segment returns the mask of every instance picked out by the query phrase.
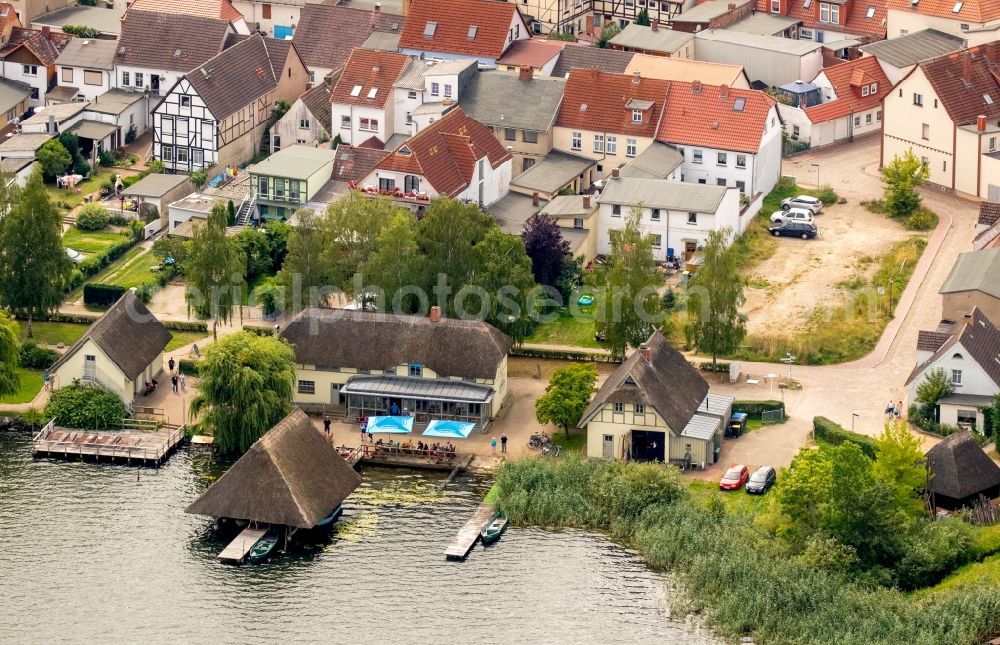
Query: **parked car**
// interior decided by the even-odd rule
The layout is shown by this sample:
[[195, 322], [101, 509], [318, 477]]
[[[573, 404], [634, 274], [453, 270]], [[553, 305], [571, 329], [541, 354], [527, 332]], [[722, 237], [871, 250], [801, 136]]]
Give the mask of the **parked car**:
[[749, 494], [765, 494], [776, 482], [776, 472], [774, 468], [769, 466], [761, 466], [751, 475], [746, 485], [746, 492]]
[[750, 473], [746, 465], [738, 464], [730, 467], [726, 472], [720, 481], [719, 486], [720, 490], [738, 490], [748, 481]]
[[777, 211], [772, 214], [771, 219], [772, 223], [777, 223], [797, 221], [802, 222], [813, 222], [813, 216], [811, 211], [804, 209], [794, 208], [789, 210]]
[[798, 208], [808, 210], [814, 214], [819, 214], [822, 210], [822, 201], [814, 197], [807, 195], [798, 195], [800, 196], [791, 197], [784, 199], [781, 203], [782, 209], [787, 210], [794, 208]]
[[771, 234], [775, 236], [785, 236], [800, 237], [803, 239], [816, 238], [818, 231], [814, 224], [810, 222], [789, 222], [772, 226], [768, 229]]

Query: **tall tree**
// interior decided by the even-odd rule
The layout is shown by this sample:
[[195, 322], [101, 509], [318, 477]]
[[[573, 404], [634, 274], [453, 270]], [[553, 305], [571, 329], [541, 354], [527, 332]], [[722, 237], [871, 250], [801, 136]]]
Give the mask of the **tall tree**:
[[476, 271], [471, 284], [481, 288], [487, 301], [484, 320], [511, 337], [517, 345], [531, 332], [533, 317], [529, 308], [529, 294], [535, 286], [530, 258], [526, 255], [524, 246], [520, 237], [504, 233], [498, 228], [492, 228], [486, 234], [482, 242], [475, 246]]
[[648, 9], [644, 8], [636, 15], [635, 22], [637, 25], [646, 26], [651, 26], [651, 21]]
[[656, 265], [652, 252], [652, 237], [641, 234], [641, 209], [633, 208], [627, 215], [625, 228], [612, 232], [610, 253], [606, 256], [604, 266], [598, 267], [593, 276], [596, 293], [596, 304], [595, 317], [598, 330], [603, 331], [613, 358], [623, 361], [628, 346], [637, 347], [648, 338], [657, 323], [661, 322], [662, 300], [657, 291], [663, 283], [663, 277]]
[[331, 204], [326, 213], [323, 223], [326, 236], [330, 242], [327, 249], [334, 285], [350, 295], [364, 299], [367, 295], [355, 292], [354, 277], [359, 268], [369, 261], [376, 251], [379, 237], [394, 215], [403, 210], [387, 198], [370, 199], [362, 196], [354, 190], [347, 197]]
[[453, 314], [454, 292], [463, 285], [469, 284], [476, 267], [475, 245], [482, 241], [489, 229], [496, 226], [495, 221], [475, 204], [448, 198], [439, 198], [432, 200], [418, 226], [418, 243], [425, 258], [423, 285], [428, 294], [436, 294], [435, 287], [438, 283], [438, 277], [443, 275], [447, 284], [451, 286], [451, 292], [445, 300], [446, 309]]
[[202, 317], [211, 317], [213, 321], [213, 337], [217, 339], [217, 329], [220, 322], [231, 321], [234, 311], [238, 308], [242, 311], [243, 294], [245, 289], [246, 261], [235, 240], [226, 235], [228, 216], [225, 204], [218, 201], [212, 208], [204, 225], [197, 227], [194, 232], [185, 264], [185, 273], [188, 284], [186, 297], [189, 311], [194, 310]]
[[565, 262], [570, 252], [569, 242], [564, 239], [556, 222], [553, 218], [545, 214], [535, 214], [525, 222], [521, 236], [523, 240], [525, 252], [531, 260], [531, 268], [536, 282], [541, 285], [557, 287]]
[[922, 411], [925, 416], [936, 416], [935, 411], [939, 401], [944, 398], [951, 395], [955, 390], [947, 374], [943, 368], [935, 368], [926, 373], [923, 381], [917, 385], [916, 392], [918, 402], [922, 404]]
[[740, 310], [745, 301], [743, 278], [739, 275], [736, 257], [727, 246], [730, 230], [726, 228], [711, 231], [704, 248], [704, 262], [689, 283], [687, 308], [689, 320], [685, 331], [689, 342], [701, 351], [711, 354], [714, 365], [719, 355], [735, 351], [746, 336], [746, 315]]
[[890, 214], [896, 217], [906, 217], [912, 214], [919, 208], [921, 200], [917, 187], [924, 183], [929, 177], [929, 168], [913, 152], [911, 148], [902, 156], [896, 156], [890, 163], [885, 165], [882, 170], [882, 176], [885, 205]]
[[62, 244], [61, 231], [61, 217], [51, 203], [37, 169], [30, 176], [24, 189], [14, 194], [3, 192], [0, 196], [0, 211], [6, 209], [7, 213], [0, 218], [0, 299], [13, 314], [28, 319], [28, 338], [33, 336], [32, 321], [56, 310], [62, 302], [64, 285], [72, 270], [72, 262], [66, 254]]
[[15, 393], [19, 386], [19, 379], [15, 369], [19, 365], [20, 357], [20, 330], [18, 324], [5, 313], [0, 312], [0, 396]]
[[270, 242], [266, 231], [262, 228], [253, 228], [249, 227], [242, 230], [232, 238], [246, 259], [246, 277], [249, 279], [268, 272], [272, 265]]
[[321, 221], [311, 209], [302, 209], [295, 214], [299, 224], [290, 230], [287, 239], [287, 252], [278, 277], [279, 284], [283, 287], [286, 301], [292, 305], [292, 313], [297, 313], [303, 306], [324, 304], [326, 295], [319, 291], [330, 283], [332, 270], [329, 265], [329, 254], [325, 252], [326, 242], [325, 233], [321, 225]]
[[63, 144], [58, 139], [52, 139], [43, 144], [36, 154], [36, 159], [40, 166], [45, 179], [49, 181], [54, 181], [55, 177], [65, 172], [73, 163], [73, 157]]
[[536, 400], [536, 419], [541, 423], [551, 423], [564, 430], [568, 438], [570, 429], [577, 426], [590, 400], [595, 393], [598, 374], [595, 366], [591, 363], [578, 363], [555, 371], [547, 386], [544, 394]]
[[887, 423], [881, 435], [876, 438], [876, 458], [872, 468], [874, 476], [890, 485], [895, 492], [899, 506], [913, 505], [916, 501], [916, 511], [921, 510], [920, 495], [926, 484], [926, 476], [925, 459], [919, 439], [911, 433], [905, 423]]
[[419, 272], [420, 264], [422, 260], [416, 238], [416, 222], [408, 212], [399, 212], [394, 215], [377, 239], [376, 250], [362, 269], [365, 284], [375, 286], [380, 289], [385, 300], [378, 308], [385, 310], [402, 313], [414, 313], [417, 305], [415, 295], [403, 293], [402, 288], [414, 285]]
[[611, 39], [620, 33], [621, 29], [617, 22], [612, 22], [601, 29], [597, 44], [598, 48], [609, 48]]
[[294, 352], [286, 342], [274, 336], [259, 336], [244, 330], [224, 337], [207, 348], [199, 367], [198, 395], [192, 400], [190, 408], [192, 417], [213, 434], [215, 444], [223, 453], [242, 453], [291, 411], [294, 370]]

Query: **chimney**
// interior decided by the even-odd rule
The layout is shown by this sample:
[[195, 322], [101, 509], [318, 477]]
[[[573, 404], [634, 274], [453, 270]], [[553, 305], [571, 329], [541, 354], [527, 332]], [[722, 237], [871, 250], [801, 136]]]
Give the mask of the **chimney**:
[[57, 130], [56, 121], [54, 116], [50, 114], [48, 120], [46, 132], [50, 134], [56, 134]]
[[659, 30], [658, 20], [654, 19], [651, 23], [651, 31], [656, 32]]
[[729, 94], [729, 86], [726, 84], [721, 84], [719, 92], [720, 98], [727, 98]]
[[961, 71], [962, 79], [967, 83], [971, 83], [971, 78], [972, 72], [971, 67], [972, 63], [971, 54], [967, 51], [960, 54], [962, 64]]
[[728, 8], [729, 11], [734, 11], [736, 8], [736, 4], [734, 3], [729, 3], [727, 8]]
[[692, 93], [700, 93], [702, 88], [702, 84], [700, 80], [694, 80], [691, 85]]
[[618, 169], [617, 167], [612, 169], [611, 175], [613, 179], [615, 179], [619, 178], [620, 174], [619, 167]]
[[538, 192], [533, 192], [532, 195], [532, 206], [537, 208], [540, 204], [540, 197]]
[[404, 17], [408, 16], [410, 12], [410, 6], [413, 0], [403, 0], [401, 10]]
[[441, 317], [441, 310], [439, 306], [431, 306], [429, 314], [429, 318], [432, 323], [436, 323], [440, 321]]
[[591, 196], [589, 195], [584, 195], [583, 198], [583, 208], [586, 212], [587, 211], [591, 209]]
[[634, 71], [633, 76], [633, 83], [636, 84], [640, 84], [641, 80], [641, 76], [640, 69], [639, 71], [638, 69]]
[[519, 80], [524, 81], [530, 81], [533, 77], [533, 68], [529, 65], [523, 64], [525, 65], [520, 65], [518, 69], [519, 73]]
[[651, 349], [646, 343], [642, 343], [639, 347], [639, 352], [642, 357], [647, 363], [651, 363]]
[[987, 118], [985, 115], [978, 115], [976, 123], [977, 125], [977, 130], [981, 132], [985, 131], [986, 128]]

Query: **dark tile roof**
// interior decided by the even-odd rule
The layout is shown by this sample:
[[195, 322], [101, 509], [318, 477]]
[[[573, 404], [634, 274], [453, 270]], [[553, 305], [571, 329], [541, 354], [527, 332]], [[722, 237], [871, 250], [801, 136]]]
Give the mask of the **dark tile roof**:
[[307, 3], [302, 7], [300, 17], [292, 40], [306, 66], [336, 70], [345, 65], [352, 50], [361, 46], [372, 32], [399, 33], [407, 20], [403, 16], [377, 11], [370, 11], [325, 4]]
[[952, 351], [956, 345], [960, 345], [971, 359], [975, 361], [986, 374], [995, 384], [1000, 385], [1000, 331], [985, 316], [978, 307], [973, 310], [971, 316], [962, 321], [961, 327], [928, 359], [913, 369], [906, 382], [907, 385], [922, 377], [928, 367]]
[[273, 61], [271, 55], [277, 48], [268, 47], [263, 36], [257, 34], [226, 50], [188, 73], [185, 77], [205, 103], [215, 118], [220, 121], [277, 87], [278, 81], [274, 69], [280, 74], [285, 61]]
[[566, 81], [560, 78], [544, 77], [533, 77], [528, 80], [520, 80], [517, 72], [484, 71], [474, 74], [465, 90], [460, 96], [460, 105], [469, 115], [482, 123], [496, 127], [500, 126], [542, 132], [547, 131], [555, 122], [563, 97]]
[[925, 330], [918, 331], [917, 347], [917, 351], [922, 351], [937, 352], [945, 342], [951, 338], [951, 333]]
[[339, 506], [361, 483], [361, 477], [338, 453], [301, 410], [296, 409], [255, 442], [246, 453], [186, 509], [187, 513], [217, 517], [225, 517], [307, 529], [315, 526]]
[[102, 317], [88, 327], [81, 338], [49, 369], [53, 371], [70, 359], [88, 340], [92, 340], [119, 368], [132, 381], [143, 372], [164, 349], [171, 339], [171, 334], [166, 328], [131, 291], [127, 292], [106, 311]]
[[219, 19], [182, 15], [129, 10], [124, 21], [114, 64], [143, 68], [188, 72], [220, 53], [226, 40], [229, 23]]
[[559, 58], [552, 72], [552, 76], [565, 78], [572, 68], [596, 68], [602, 71], [617, 74], [623, 74], [634, 56], [634, 53], [588, 46], [575, 46], [571, 45], [563, 48]]
[[375, 149], [364, 147], [353, 147], [342, 143], [337, 149], [331, 178], [336, 181], [349, 182], [358, 182], [368, 175], [390, 152], [379, 149]]
[[994, 118], [1000, 116], [1000, 76], [994, 71], [1000, 63], [1000, 41], [949, 54], [920, 64], [920, 66], [951, 119], [958, 125], [974, 123], [978, 115]]
[[307, 308], [300, 313], [280, 334], [295, 347], [295, 363], [327, 367], [385, 370], [407, 363], [419, 363], [431, 369], [442, 378], [453, 377], [493, 379], [499, 366], [511, 348], [511, 339], [495, 328], [480, 320], [462, 320], [442, 317], [439, 322], [432, 322], [429, 317], [366, 312], [337, 309]]
[[329, 131], [331, 127], [331, 86], [325, 82], [321, 82], [306, 92], [300, 97], [303, 102], [314, 118], [322, 124], [323, 128]]
[[863, 52], [869, 54], [898, 68], [906, 67], [962, 49], [964, 40], [959, 37], [933, 29], [926, 29], [921, 31], [892, 39], [874, 42], [860, 47]]
[[950, 435], [928, 451], [926, 456], [931, 475], [929, 487], [934, 493], [958, 500], [964, 500], [1000, 486], [1000, 469], [981, 448], [970, 432], [966, 430]]
[[659, 331], [655, 331], [646, 343], [651, 351], [651, 359], [648, 363], [637, 350], [630, 356], [607, 379], [582, 416], [578, 427], [583, 428], [608, 402], [639, 403], [651, 406], [677, 435], [682, 432], [708, 394], [709, 386], [703, 377], [685, 358], [682, 354], [671, 346]]
[[0, 58], [4, 58], [17, 49], [22, 48], [29, 50], [42, 65], [53, 65], [60, 54], [72, 38], [70, 35], [57, 32], [50, 32], [47, 37], [41, 30], [14, 27], [6, 44], [0, 52]]
[[[455, 54], [470, 58], [486, 58], [499, 59], [503, 54], [512, 22], [520, 13], [516, 5], [492, 0], [411, 0], [406, 23], [400, 36], [399, 49]], [[522, 18], [522, 34], [529, 34], [528, 29]], [[433, 31], [428, 28], [428, 23], [434, 23]]]
[[978, 225], [990, 227], [995, 224], [1000, 218], [1000, 202], [981, 202], [978, 219]]

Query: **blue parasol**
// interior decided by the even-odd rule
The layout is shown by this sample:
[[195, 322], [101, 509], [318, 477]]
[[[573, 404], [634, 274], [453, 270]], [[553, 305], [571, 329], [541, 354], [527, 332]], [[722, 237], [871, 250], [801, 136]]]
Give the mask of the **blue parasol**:
[[447, 438], [454, 438], [463, 439], [467, 438], [475, 426], [475, 423], [458, 421], [436, 419], [430, 422], [427, 428], [423, 433], [423, 436], [429, 436]]
[[413, 422], [413, 417], [409, 416], [373, 416], [368, 418], [367, 431], [370, 434], [378, 433], [399, 434], [407, 434], [412, 432]]

